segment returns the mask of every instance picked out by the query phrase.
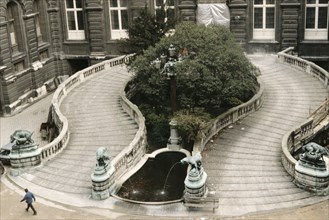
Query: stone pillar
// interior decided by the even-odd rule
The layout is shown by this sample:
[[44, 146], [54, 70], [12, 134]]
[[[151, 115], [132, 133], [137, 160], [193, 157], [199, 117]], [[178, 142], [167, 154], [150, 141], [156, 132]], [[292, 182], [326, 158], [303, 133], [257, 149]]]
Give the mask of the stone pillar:
[[325, 162], [320, 158], [324, 155], [320, 153], [325, 149], [325, 148], [315, 143], [311, 142], [301, 148], [306, 151], [302, 154], [299, 159], [295, 166], [295, 183], [298, 187], [314, 192], [318, 194], [329, 194], [329, 189], [328, 187], [329, 183], [329, 171], [327, 167]]
[[299, 22], [300, 4], [302, 4], [295, 0], [283, 0], [281, 4], [282, 17], [281, 28], [281, 39], [282, 44], [281, 46], [281, 50], [285, 49], [289, 47], [296, 47], [298, 44], [298, 24]]
[[177, 150], [181, 149], [181, 137], [179, 137], [177, 129], [177, 121], [173, 120], [171, 120], [169, 124], [170, 126], [170, 138], [168, 139], [167, 148], [173, 150]]
[[96, 156], [97, 162], [94, 171], [91, 176], [92, 182], [92, 198], [96, 200], [102, 200], [108, 198], [110, 195], [110, 176], [108, 170], [109, 172], [110, 166], [110, 158], [109, 158], [107, 149], [105, 147], [101, 147], [97, 149]]
[[183, 21], [191, 21], [196, 22], [196, 10], [197, 6], [195, 0], [182, 0], [179, 2], [178, 9], [179, 7], [180, 20]]
[[41, 163], [41, 149], [39, 149], [37, 144], [31, 139], [32, 133], [28, 131], [24, 130], [16, 130], [12, 136], [11, 134], [11, 143], [13, 143], [13, 146], [10, 155], [11, 171], [10, 170], [11, 175], [15, 176], [19, 175], [29, 168], [37, 166]]

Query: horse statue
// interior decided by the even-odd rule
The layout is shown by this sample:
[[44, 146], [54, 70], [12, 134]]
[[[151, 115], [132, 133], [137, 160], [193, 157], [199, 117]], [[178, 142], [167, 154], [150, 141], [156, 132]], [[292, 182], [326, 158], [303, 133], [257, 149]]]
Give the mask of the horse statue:
[[306, 160], [309, 161], [315, 162], [320, 161], [320, 159], [324, 160], [323, 157], [325, 155], [329, 155], [329, 151], [328, 149], [317, 144], [313, 142], [312, 142], [303, 146], [302, 149], [303, 153], [302, 153], [301, 157]]
[[110, 155], [109, 157], [108, 151], [106, 147], [101, 147], [97, 149], [96, 154], [96, 161], [97, 159], [96, 167], [100, 167], [104, 166], [105, 167], [109, 164], [110, 160]]

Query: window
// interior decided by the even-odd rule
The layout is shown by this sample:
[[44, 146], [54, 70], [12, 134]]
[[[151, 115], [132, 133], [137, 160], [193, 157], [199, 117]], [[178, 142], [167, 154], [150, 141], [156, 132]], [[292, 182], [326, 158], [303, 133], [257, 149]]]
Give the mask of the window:
[[47, 30], [45, 29], [47, 25], [46, 26], [45, 20], [46, 22], [46, 14], [44, 11], [44, 7], [43, 0], [35, 0], [33, 3], [33, 11], [35, 14], [35, 23], [36, 33], [39, 46], [42, 42], [46, 42], [47, 41], [46, 36], [47, 36], [46, 34]]
[[275, 0], [254, 0], [254, 14], [253, 12], [254, 17], [253, 38], [253, 39], [270, 40], [274, 40], [275, 38]]
[[84, 24], [83, 13], [82, 4], [82, 0], [67, 0], [65, 1], [66, 9], [66, 13], [68, 32], [68, 39], [71, 40], [84, 40], [85, 38]]
[[15, 63], [14, 66], [14, 72], [17, 73], [18, 73], [24, 70], [24, 61], [20, 61], [22, 62]]
[[128, 26], [128, 7], [127, 9], [128, 4], [128, 0], [110, 0], [110, 6], [111, 34], [111, 38], [114, 39], [127, 38], [128, 36], [127, 32]]
[[154, 2], [156, 14], [159, 14], [156, 12], [160, 12], [162, 6], [165, 12], [165, 22], [167, 22], [170, 28], [174, 28], [175, 20], [175, 1], [173, 0], [154, 0]]
[[42, 61], [49, 59], [48, 58], [48, 50], [46, 50], [39, 53], [39, 60]]
[[328, 0], [306, 0], [305, 31], [305, 39], [308, 40], [327, 40], [328, 38]]
[[13, 2], [10, 2], [7, 6], [7, 15], [8, 27], [10, 38], [10, 42], [11, 50], [12, 54], [14, 54], [22, 51], [23, 46], [22, 45], [21, 33], [22, 33], [20, 24], [20, 20], [19, 9], [17, 4]]

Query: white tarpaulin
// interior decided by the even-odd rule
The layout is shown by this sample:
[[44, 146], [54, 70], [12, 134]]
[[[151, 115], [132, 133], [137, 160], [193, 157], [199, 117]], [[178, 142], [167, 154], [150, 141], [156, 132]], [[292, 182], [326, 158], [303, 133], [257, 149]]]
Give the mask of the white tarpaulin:
[[198, 4], [197, 13], [197, 23], [206, 25], [206, 26], [210, 24], [220, 24], [229, 27], [230, 23], [230, 15], [228, 6], [224, 3], [219, 3], [217, 4]]

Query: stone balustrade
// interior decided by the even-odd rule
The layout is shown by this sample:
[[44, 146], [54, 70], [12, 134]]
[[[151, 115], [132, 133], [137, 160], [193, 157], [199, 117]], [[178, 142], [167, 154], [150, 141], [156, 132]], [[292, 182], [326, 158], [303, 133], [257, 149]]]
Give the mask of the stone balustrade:
[[[302, 147], [302, 145], [314, 137], [316, 133], [320, 131], [327, 126], [328, 122], [324, 124], [319, 125], [328, 114], [329, 105], [329, 101], [325, 99], [325, 101], [319, 108], [315, 110], [305, 122], [298, 126], [292, 129], [285, 134], [282, 140], [282, 163], [287, 172], [293, 177], [295, 177], [295, 167], [297, 160], [291, 155], [295, 152]], [[329, 73], [325, 70], [312, 62], [302, 59], [293, 55], [292, 54], [294, 48], [290, 47], [283, 51], [278, 54], [278, 62], [282, 63], [286, 63], [301, 69], [307, 73], [315, 77], [320, 80], [323, 84], [325, 88], [328, 88], [328, 83]], [[314, 128], [321, 126], [323, 128]]]
[[49, 114], [53, 122], [59, 131], [59, 135], [50, 143], [42, 147], [41, 148], [41, 160], [43, 163], [49, 160], [55, 156], [65, 148], [69, 140], [69, 136], [68, 122], [65, 116], [60, 112], [60, 106], [63, 100], [67, 95], [71, 91], [78, 85], [95, 75], [99, 72], [105, 70], [110, 70], [110, 68], [128, 62], [132, 55], [123, 56], [101, 62], [80, 71], [79, 71], [67, 79], [61, 84], [60, 84], [55, 92], [52, 100]]
[[232, 108], [226, 112], [220, 115], [204, 129], [199, 132], [197, 140], [195, 142], [193, 149], [194, 152], [202, 152], [205, 146], [213, 136], [223, 129], [252, 113], [258, 110], [261, 106], [263, 102], [264, 98], [264, 86], [261, 80], [259, 78], [258, 80], [260, 87], [256, 95], [251, 99], [247, 102], [240, 105]]
[[294, 48], [290, 47], [278, 53], [278, 62], [282, 63], [286, 63], [301, 69], [305, 71], [307, 73], [317, 78], [322, 82], [323, 82], [325, 88], [329, 87], [328, 86], [328, 83], [329, 73], [325, 70], [312, 62], [308, 61], [296, 56], [292, 55]]

